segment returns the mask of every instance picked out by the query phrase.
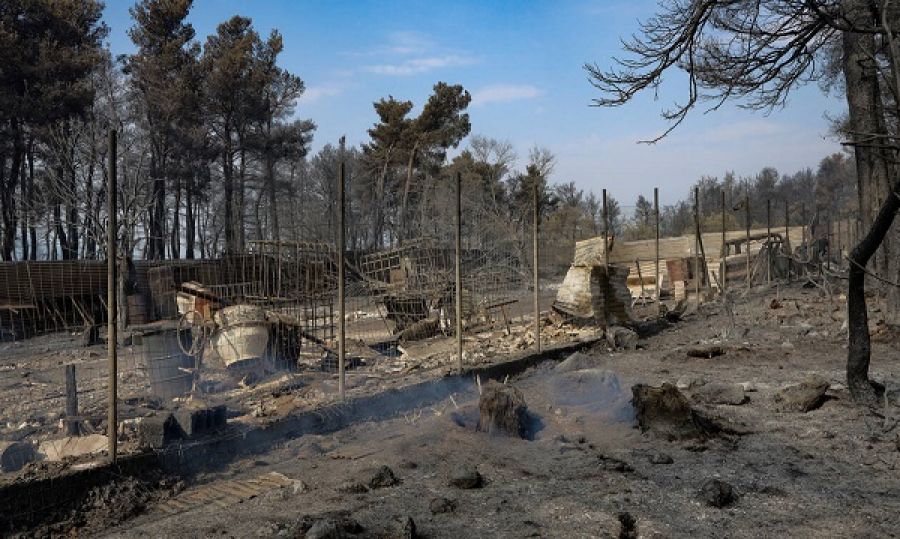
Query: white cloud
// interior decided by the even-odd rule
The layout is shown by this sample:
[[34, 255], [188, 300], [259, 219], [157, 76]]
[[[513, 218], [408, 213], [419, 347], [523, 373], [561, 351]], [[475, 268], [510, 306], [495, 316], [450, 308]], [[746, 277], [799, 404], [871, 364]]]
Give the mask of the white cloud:
[[388, 34], [385, 44], [371, 47], [365, 50], [350, 51], [339, 53], [350, 57], [364, 58], [390, 56], [400, 56], [423, 55], [434, 48], [434, 42], [424, 34], [414, 31], [399, 31]]
[[487, 86], [475, 91], [472, 96], [472, 106], [481, 106], [490, 103], [499, 103], [519, 100], [536, 98], [543, 93], [540, 89], [532, 85], [500, 84], [496, 84]]
[[450, 54], [446, 55], [430, 56], [416, 58], [412, 58], [398, 63], [380, 64], [363, 67], [365, 71], [381, 75], [396, 76], [404, 76], [423, 73], [443, 68], [470, 65], [474, 63], [474, 59], [463, 55]]
[[332, 82], [319, 85], [314, 85], [307, 88], [301, 96], [300, 101], [305, 104], [313, 103], [325, 98], [339, 95], [343, 93], [346, 88], [343, 84], [335, 83]]
[[421, 33], [414, 31], [401, 31], [390, 34], [388, 38], [389, 44], [384, 50], [392, 53], [401, 55], [422, 54], [433, 47], [433, 42]]

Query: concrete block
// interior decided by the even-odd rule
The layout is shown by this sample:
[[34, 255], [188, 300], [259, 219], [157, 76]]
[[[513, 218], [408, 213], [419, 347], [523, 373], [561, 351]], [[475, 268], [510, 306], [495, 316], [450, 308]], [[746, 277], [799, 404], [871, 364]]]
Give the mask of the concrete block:
[[163, 413], [141, 419], [138, 425], [138, 437], [140, 446], [145, 448], [158, 449], [162, 448], [177, 439], [181, 438], [183, 434], [178, 424], [171, 413]]

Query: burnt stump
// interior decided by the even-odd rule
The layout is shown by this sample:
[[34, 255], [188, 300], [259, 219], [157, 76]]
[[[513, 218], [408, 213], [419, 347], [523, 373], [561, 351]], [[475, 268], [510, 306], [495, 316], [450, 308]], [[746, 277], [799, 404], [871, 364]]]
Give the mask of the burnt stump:
[[522, 393], [515, 387], [491, 381], [484, 385], [479, 402], [479, 417], [477, 430], [489, 433], [497, 433], [510, 436], [525, 437], [528, 429], [528, 413], [526, 404]]

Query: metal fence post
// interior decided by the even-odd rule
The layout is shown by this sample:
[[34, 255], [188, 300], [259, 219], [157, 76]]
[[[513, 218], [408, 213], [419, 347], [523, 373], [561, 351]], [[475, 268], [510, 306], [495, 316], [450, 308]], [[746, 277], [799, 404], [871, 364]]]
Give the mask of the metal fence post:
[[117, 132], [114, 128], [109, 133], [107, 205], [108, 216], [107, 237], [107, 342], [108, 364], [108, 410], [107, 425], [108, 451], [111, 462], [115, 463], [117, 459], [117, 435], [118, 427], [117, 400], [117, 282], [117, 231], [118, 227], [117, 216]]
[[456, 298], [455, 302], [456, 312], [456, 344], [459, 370], [462, 371], [463, 367], [462, 313], [462, 271], [461, 267], [462, 237], [461, 214], [462, 214], [461, 197], [462, 184], [461, 173], [457, 171], [456, 180], [456, 232], [455, 255], [455, 286]]
[[726, 291], [727, 269], [727, 253], [726, 218], [726, 194], [724, 188], [721, 191], [721, 234], [722, 238], [721, 255], [720, 284], [722, 289], [721, 291], [724, 295]]
[[695, 187], [694, 190], [694, 202], [695, 236], [694, 256], [695, 266], [695, 298], [698, 305], [700, 304], [700, 287], [702, 278], [701, 275], [700, 252], [700, 237], [701, 231], [699, 207], [699, 188]]
[[750, 208], [749, 183], [746, 188], [745, 199], [746, 227], [746, 244], [745, 248], [746, 262], [746, 286], [748, 290], [751, 286], [751, 264], [750, 255], [751, 219]]
[[540, 353], [541, 347], [540, 322], [539, 281], [539, 238], [540, 204], [538, 182], [536, 178], [533, 184], [533, 246], [534, 268], [533, 283], [534, 291], [533, 295], [534, 309], [534, 337], [536, 350]]
[[791, 281], [791, 271], [793, 264], [793, 258], [791, 254], [791, 248], [789, 232], [790, 232], [789, 209], [789, 204], [787, 200], [785, 200], [785, 237], [783, 245], [785, 252], [788, 258], [787, 271], [787, 280], [789, 284]]
[[[605, 275], [608, 283], [610, 279], [609, 270], [609, 226], [607, 192], [605, 188], [602, 191], [602, 207], [603, 229], [603, 241], [604, 263]], [[606, 329], [609, 325], [606, 297], [604, 297], [603, 308], [604, 329]], [[605, 295], [609, 290], [608, 284], [607, 285]]]
[[342, 161], [339, 165], [338, 184], [338, 243], [337, 247], [338, 277], [338, 308], [339, 312], [338, 321], [338, 383], [339, 397], [342, 402], [345, 398], [346, 354], [345, 346], [346, 328], [345, 267], [345, 165]]
[[766, 258], [767, 264], [767, 285], [771, 285], [771, 265], [772, 261], [771, 256], [771, 244], [770, 240], [771, 234], [771, 199], [767, 199], [767, 212], [766, 216], [767, 232], [767, 236], [766, 240], [767, 250]]
[[659, 217], [659, 191], [658, 187], [654, 187], [654, 203], [655, 225], [655, 250], [654, 254], [655, 272], [655, 283], [656, 299], [659, 304], [661, 296], [660, 287], [660, 271], [659, 264], [660, 260], [659, 253], [659, 248], [660, 230], [659, 226], [660, 222]]

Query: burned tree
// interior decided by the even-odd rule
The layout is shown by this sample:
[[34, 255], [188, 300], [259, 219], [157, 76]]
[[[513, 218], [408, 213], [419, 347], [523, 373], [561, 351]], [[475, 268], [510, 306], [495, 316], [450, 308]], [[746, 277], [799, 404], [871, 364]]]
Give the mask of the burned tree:
[[[868, 403], [875, 395], [868, 381], [869, 346], [864, 291], [865, 265], [886, 238], [899, 199], [887, 183], [898, 146], [888, 127], [896, 122], [898, 86], [894, 66], [896, 46], [891, 28], [899, 13], [888, 0], [868, 2], [856, 0], [705, 0], [679, 1], [663, 6], [655, 16], [642, 24], [640, 34], [623, 45], [628, 56], [618, 60], [615, 69], [605, 69], [595, 64], [585, 65], [592, 83], [603, 95], [593, 103], [598, 106], [617, 106], [626, 103], [640, 91], [657, 88], [666, 72], [679, 69], [687, 74], [687, 101], [661, 113], [670, 125], [662, 135], [646, 142], [655, 143], [675, 129], [696, 106], [703, 104], [713, 111], [729, 100], [740, 100], [743, 107], [767, 111], [784, 105], [791, 92], [799, 86], [828, 76], [835, 52], [841, 57], [849, 115], [847, 143], [855, 149], [860, 196], [862, 213], [871, 230], [851, 254], [851, 280], [848, 295], [850, 338], [847, 367], [848, 383], [855, 400]], [[900, 259], [895, 253], [887, 258], [885, 271], [895, 274]]]

